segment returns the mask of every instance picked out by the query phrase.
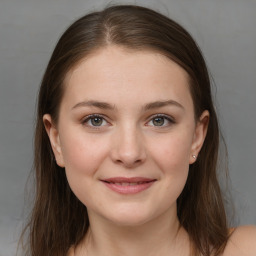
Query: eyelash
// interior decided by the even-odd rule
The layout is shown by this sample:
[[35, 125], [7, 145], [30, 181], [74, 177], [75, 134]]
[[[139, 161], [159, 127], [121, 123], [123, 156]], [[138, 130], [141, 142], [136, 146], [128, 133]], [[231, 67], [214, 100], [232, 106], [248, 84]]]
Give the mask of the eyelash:
[[[90, 125], [88, 125], [88, 122], [94, 118], [99, 118], [108, 123], [108, 122], [104, 116], [99, 114], [92, 114], [87, 116], [82, 120], [82, 124], [94, 129], [99, 129], [103, 126], [102, 125], [98, 126]], [[158, 114], [151, 116], [149, 121], [147, 121], [147, 124], [152, 121], [156, 118], [163, 118], [168, 121], [168, 123], [167, 125], [159, 126], [155, 126], [153, 127], [158, 127], [163, 128], [170, 125], [171, 124], [175, 124], [175, 120], [169, 116], [164, 114]], [[147, 126], [149, 126], [148, 124]]]
[[163, 118], [163, 119], [168, 121], [168, 124], [167, 125], [159, 126], [153, 126], [156, 127], [164, 128], [170, 125], [171, 124], [175, 124], [175, 120], [169, 116], [164, 114], [157, 114], [155, 115], [150, 117], [150, 118], [149, 122], [146, 123], [148, 123], [152, 121], [156, 118]]
[[98, 126], [88, 125], [88, 122], [94, 118], [99, 118], [103, 120], [108, 123], [106, 120], [106, 118], [102, 115], [96, 114], [92, 114], [87, 116], [82, 120], [82, 124], [94, 129], [101, 129], [99, 128], [103, 126]]

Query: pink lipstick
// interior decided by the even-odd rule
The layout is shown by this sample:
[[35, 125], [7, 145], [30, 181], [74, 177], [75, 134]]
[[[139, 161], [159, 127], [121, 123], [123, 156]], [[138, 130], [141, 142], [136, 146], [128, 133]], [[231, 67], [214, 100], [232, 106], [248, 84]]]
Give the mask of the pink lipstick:
[[112, 190], [121, 194], [133, 194], [138, 193], [147, 189], [152, 186], [156, 179], [152, 179], [143, 177], [134, 177], [130, 178], [120, 177], [112, 177], [114, 178], [110, 178], [102, 180], [101, 180], [106, 186]]

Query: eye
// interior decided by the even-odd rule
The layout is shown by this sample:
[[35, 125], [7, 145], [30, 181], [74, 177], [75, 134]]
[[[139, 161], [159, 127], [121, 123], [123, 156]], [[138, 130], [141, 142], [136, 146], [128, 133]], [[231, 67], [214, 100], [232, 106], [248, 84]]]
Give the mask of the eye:
[[85, 118], [82, 122], [84, 125], [91, 127], [100, 127], [105, 126], [109, 123], [104, 119], [105, 118], [100, 115], [92, 114], [94, 115], [90, 115]]
[[162, 114], [158, 114], [158, 115], [153, 116], [153, 118], [151, 118], [151, 120], [146, 124], [150, 126], [161, 127], [165, 127], [175, 123], [173, 119], [170, 117]]

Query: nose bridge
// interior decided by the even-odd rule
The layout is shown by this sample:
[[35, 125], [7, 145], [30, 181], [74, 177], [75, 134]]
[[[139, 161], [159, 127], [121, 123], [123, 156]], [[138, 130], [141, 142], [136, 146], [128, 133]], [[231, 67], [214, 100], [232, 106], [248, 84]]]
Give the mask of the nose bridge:
[[141, 163], [145, 161], [146, 155], [144, 146], [142, 132], [141, 134], [139, 127], [135, 125], [137, 124], [126, 123], [118, 128], [114, 136], [115, 136], [115, 143], [113, 144], [112, 153], [113, 160], [118, 163], [121, 163], [127, 167], [132, 167]]

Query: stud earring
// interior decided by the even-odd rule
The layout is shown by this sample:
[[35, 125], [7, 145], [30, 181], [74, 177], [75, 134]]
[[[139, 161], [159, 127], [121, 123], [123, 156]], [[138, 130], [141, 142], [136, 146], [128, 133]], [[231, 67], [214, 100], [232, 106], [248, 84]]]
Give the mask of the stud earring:
[[197, 158], [196, 155], [192, 155], [192, 156], [195, 160]]

